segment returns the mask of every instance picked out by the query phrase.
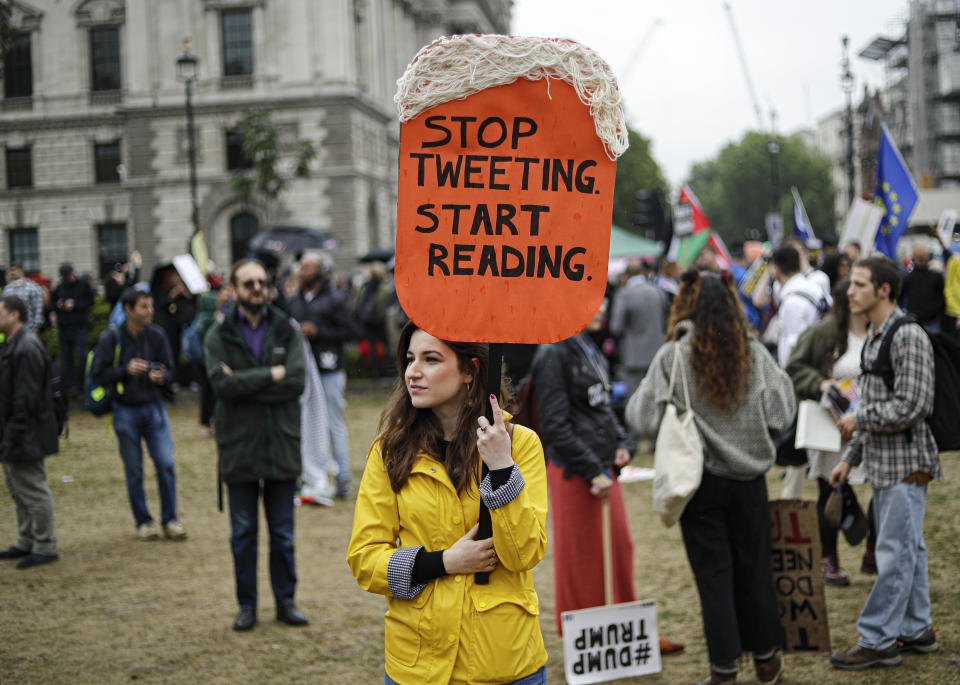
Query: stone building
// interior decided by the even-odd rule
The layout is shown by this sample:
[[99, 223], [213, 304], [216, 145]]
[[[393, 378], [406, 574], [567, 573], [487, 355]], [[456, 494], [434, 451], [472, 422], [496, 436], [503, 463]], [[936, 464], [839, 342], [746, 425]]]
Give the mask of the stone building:
[[[251, 234], [276, 223], [311, 226], [334, 232], [340, 244], [335, 257], [345, 271], [353, 267], [356, 257], [372, 248], [390, 246], [394, 242], [399, 128], [392, 100], [396, 81], [418, 49], [439, 35], [461, 32], [508, 32], [511, 0], [11, 0], [11, 25], [17, 32], [3, 62], [3, 91], [0, 103], [0, 230], [0, 266], [19, 260], [29, 270], [53, 274], [62, 260], [98, 277], [133, 249], [141, 251], [147, 269], [186, 251], [193, 230], [188, 158], [185, 83], [178, 80], [177, 65], [187, 37], [199, 70], [192, 92], [195, 119], [199, 224], [206, 236], [210, 257], [222, 268], [243, 254]], [[245, 163], [235, 125], [250, 109], [267, 109], [278, 129], [282, 168], [289, 167], [298, 141], [309, 141], [317, 151], [309, 179], [295, 180], [275, 202], [255, 195], [245, 204], [231, 191], [229, 179]]]

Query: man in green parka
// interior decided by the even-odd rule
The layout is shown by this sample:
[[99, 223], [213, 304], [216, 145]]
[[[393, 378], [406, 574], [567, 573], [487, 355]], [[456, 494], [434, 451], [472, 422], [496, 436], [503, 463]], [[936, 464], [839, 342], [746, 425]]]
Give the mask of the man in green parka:
[[296, 326], [291, 324], [286, 314], [268, 303], [269, 282], [265, 268], [257, 260], [241, 260], [231, 269], [230, 284], [235, 292], [236, 305], [227, 312], [223, 322], [211, 328], [205, 338], [205, 367], [217, 400], [215, 417], [220, 479], [227, 484], [237, 597], [240, 609], [232, 628], [249, 631], [256, 624], [258, 504], [261, 492], [270, 536], [269, 565], [278, 621], [291, 625], [305, 625], [308, 621], [293, 603], [297, 578], [294, 557], [294, 494], [301, 469], [299, 397], [305, 386], [305, 368], [302, 338]]

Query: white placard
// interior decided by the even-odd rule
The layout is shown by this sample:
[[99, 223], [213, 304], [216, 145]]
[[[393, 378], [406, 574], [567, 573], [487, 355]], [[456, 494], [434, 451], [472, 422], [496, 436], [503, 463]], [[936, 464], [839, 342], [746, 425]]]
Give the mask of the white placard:
[[884, 215], [884, 209], [860, 198], [855, 198], [848, 211], [844, 224], [840, 245], [855, 241], [861, 245], [862, 251], [862, 256], [866, 257], [875, 251], [875, 239], [877, 231]]
[[795, 445], [797, 449], [808, 448], [831, 452], [839, 452], [842, 444], [840, 432], [836, 425], [836, 421], [827, 409], [814, 400], [802, 400], [799, 404]]
[[661, 672], [656, 600], [637, 601], [565, 612], [561, 615], [563, 630], [565, 673], [568, 685], [582, 685]]
[[191, 293], [195, 295], [209, 291], [209, 284], [207, 280], [203, 275], [193, 257], [188, 254], [173, 257], [172, 262], [178, 273]]
[[941, 238], [944, 245], [950, 246], [953, 241], [954, 226], [955, 226], [958, 216], [956, 211], [948, 209], [943, 211], [938, 222], [937, 231]]
[[694, 226], [693, 221], [692, 208], [688, 203], [678, 204], [673, 208], [674, 216], [674, 236], [684, 236], [692, 234]]

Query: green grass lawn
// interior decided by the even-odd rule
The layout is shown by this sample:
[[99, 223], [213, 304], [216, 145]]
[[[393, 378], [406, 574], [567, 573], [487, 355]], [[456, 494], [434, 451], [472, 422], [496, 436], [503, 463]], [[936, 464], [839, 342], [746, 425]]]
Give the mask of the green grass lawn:
[[[215, 442], [200, 435], [192, 393], [182, 393], [170, 411], [176, 447], [180, 512], [190, 536], [184, 543], [136, 541], [115, 439], [105, 422], [76, 409], [72, 415], [69, 439], [61, 441], [61, 454], [47, 460], [48, 478], [54, 494], [61, 561], [45, 567], [18, 572], [11, 562], [0, 562], [0, 683], [333, 683], [382, 683], [384, 599], [359, 590], [344, 560], [352, 518], [352, 499], [329, 508], [304, 507], [297, 510], [298, 604], [312, 623], [301, 629], [275, 623], [265, 551], [266, 529], [261, 529], [259, 626], [246, 635], [229, 629], [236, 611], [227, 513], [217, 511]], [[940, 654], [923, 657], [906, 655], [900, 668], [851, 674], [831, 670], [824, 655], [787, 655], [784, 683], [960, 683], [960, 553], [957, 543], [960, 526], [960, 454], [943, 455], [946, 482], [931, 484], [926, 522], [934, 621], [939, 629]], [[624, 484], [635, 549], [636, 580], [639, 597], [657, 599], [661, 634], [687, 643], [686, 653], [664, 658], [662, 674], [633, 680], [639, 683], [688, 683], [707, 674], [707, 660], [696, 592], [677, 527], [664, 529], [650, 508], [650, 483]], [[874, 579], [858, 572], [861, 548], [851, 549], [841, 542], [841, 559], [854, 581], [848, 588], [826, 588], [830, 627], [835, 649], [847, 647], [856, 640], [855, 621]], [[387, 392], [380, 384], [351, 382], [347, 415], [355, 487]], [[563, 683], [562, 645], [555, 633], [553, 615], [552, 560], [549, 555], [533, 572], [541, 600], [541, 622], [549, 653], [549, 682]], [[6, 491], [0, 497], [0, 547], [16, 541], [14, 506]], [[145, 466], [148, 500], [155, 516], [159, 516], [153, 465]], [[741, 682], [756, 682], [750, 667], [741, 671]], [[776, 473], [770, 473], [771, 493], [780, 493]], [[651, 466], [651, 455], [638, 455], [636, 465]], [[815, 484], [808, 481], [805, 496], [815, 498]], [[859, 485], [862, 503], [868, 500], [867, 488]]]

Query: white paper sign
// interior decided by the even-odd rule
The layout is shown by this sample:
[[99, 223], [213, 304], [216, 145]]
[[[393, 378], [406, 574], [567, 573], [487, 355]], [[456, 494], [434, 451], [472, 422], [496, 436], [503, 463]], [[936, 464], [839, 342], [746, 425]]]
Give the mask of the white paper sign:
[[875, 239], [877, 231], [884, 215], [884, 210], [876, 205], [859, 198], [855, 198], [849, 209], [846, 217], [840, 242], [841, 246], [852, 241], [860, 243], [863, 257], [869, 256], [875, 249]]
[[173, 257], [172, 262], [181, 278], [191, 293], [195, 295], [209, 291], [209, 284], [207, 280], [203, 275], [193, 257], [188, 254]]
[[937, 231], [945, 245], [949, 246], [953, 241], [954, 226], [955, 226], [958, 216], [956, 211], [947, 209], [943, 211], [938, 222]]
[[836, 421], [827, 409], [814, 400], [803, 400], [799, 403], [795, 447], [799, 449], [808, 448], [831, 452], [839, 452], [842, 444], [841, 435], [836, 425]]
[[661, 660], [655, 599], [633, 602], [597, 607], [562, 613], [565, 670], [566, 680], [569, 685], [580, 685], [661, 672]]

